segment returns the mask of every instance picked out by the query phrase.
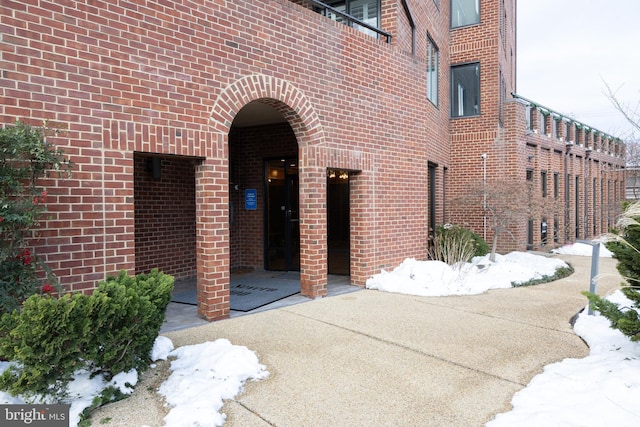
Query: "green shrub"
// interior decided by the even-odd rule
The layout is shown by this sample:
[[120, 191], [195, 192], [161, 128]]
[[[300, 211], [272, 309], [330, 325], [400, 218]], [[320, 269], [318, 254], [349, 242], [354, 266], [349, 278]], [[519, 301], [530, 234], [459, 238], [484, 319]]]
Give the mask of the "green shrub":
[[606, 246], [613, 254], [614, 258], [618, 260], [617, 269], [628, 283], [621, 291], [632, 303], [630, 307], [619, 307], [618, 305], [589, 292], [582, 292], [589, 300], [591, 308], [598, 311], [610, 321], [611, 327], [619, 330], [633, 341], [640, 341], [640, 319], [638, 313], [640, 309], [640, 202], [634, 202], [627, 205], [618, 222], [618, 229], [606, 236], [607, 241]]
[[170, 300], [173, 287], [173, 278], [154, 270], [149, 274], [141, 274], [132, 278], [121, 272], [119, 276], [109, 278], [99, 286], [92, 297], [91, 314], [95, 321], [93, 332], [97, 344], [86, 350], [91, 354], [90, 359], [107, 374], [107, 379], [120, 372], [125, 372], [133, 369], [144, 370], [149, 362], [149, 355], [164, 320], [166, 308]]
[[75, 371], [83, 366], [84, 350], [91, 338], [91, 320], [87, 315], [87, 307], [88, 297], [81, 294], [72, 295], [68, 294], [59, 299], [48, 296], [33, 295], [25, 301], [21, 310], [3, 316], [0, 322], [0, 357], [20, 363], [12, 365], [0, 375], [0, 388], [14, 395], [21, 394], [28, 398], [34, 398], [38, 395], [49, 394], [60, 400], [64, 399], [66, 386]]
[[14, 126], [0, 127], [0, 315], [18, 309], [24, 300], [36, 293], [47, 293], [59, 290], [56, 278], [32, 248], [28, 248], [29, 239], [34, 237], [42, 215], [46, 210], [47, 192], [41, 185], [41, 179], [47, 176], [52, 171], [70, 173], [71, 163], [63, 157], [63, 152], [46, 141], [45, 136], [56, 131], [46, 127], [32, 127], [18, 121]]
[[609, 320], [612, 328], [617, 329], [633, 341], [640, 341], [640, 319], [638, 313], [640, 306], [640, 292], [631, 288], [623, 288], [622, 291], [633, 303], [634, 309], [630, 307], [622, 309], [616, 304], [589, 292], [582, 292], [588, 299], [592, 309], [596, 310]]
[[444, 262], [449, 265], [454, 265], [460, 262], [467, 262], [477, 256], [483, 256], [487, 254], [489, 250], [487, 243], [480, 237], [471, 231], [463, 227], [455, 225], [445, 224], [436, 228], [433, 243], [429, 250], [429, 257], [434, 260], [439, 260]]
[[59, 299], [48, 296], [33, 295], [25, 301], [21, 310], [4, 315], [0, 321], [0, 357], [16, 362], [0, 376], [0, 388], [12, 394], [34, 399], [41, 395], [48, 395], [59, 401], [65, 401], [67, 385], [76, 370], [85, 369], [94, 374], [102, 373], [108, 379], [121, 372], [126, 372], [134, 368], [143, 371], [150, 364], [149, 355], [164, 320], [166, 308], [173, 289], [173, 278], [154, 270], [148, 275], [141, 275], [131, 278], [124, 273], [100, 283], [98, 288], [91, 296], [80, 294], [66, 295]]
[[518, 287], [531, 286], [551, 282], [567, 277], [574, 273], [574, 268], [569, 263], [567, 267], [561, 267], [556, 270], [553, 275], [545, 275], [540, 278], [536, 279], [532, 279], [528, 281], [524, 282], [511, 282], [512, 287]]

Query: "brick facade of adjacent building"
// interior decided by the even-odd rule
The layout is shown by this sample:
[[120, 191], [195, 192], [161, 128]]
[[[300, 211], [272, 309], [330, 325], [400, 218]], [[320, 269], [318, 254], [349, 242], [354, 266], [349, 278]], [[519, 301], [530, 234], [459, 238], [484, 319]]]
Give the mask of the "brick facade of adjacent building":
[[[49, 215], [34, 245], [68, 290], [90, 290], [106, 276], [123, 269], [133, 274], [157, 267], [179, 277], [197, 277], [199, 314], [211, 320], [229, 316], [229, 279], [234, 267], [264, 267], [264, 161], [281, 156], [297, 156], [301, 292], [311, 298], [327, 294], [327, 169], [346, 171], [349, 177], [349, 267], [352, 283], [362, 286], [369, 276], [398, 265], [407, 256], [426, 259], [430, 223], [463, 222], [482, 235], [483, 208], [473, 205], [462, 210], [450, 201], [483, 176], [482, 153], [486, 154], [488, 175], [524, 180], [530, 167], [536, 180], [543, 169], [564, 179], [569, 176], [571, 197], [560, 227], [589, 236], [604, 230], [612, 222], [612, 208], [622, 196], [624, 184], [613, 171], [623, 165], [623, 144], [599, 132], [595, 140], [561, 139], [528, 128], [526, 114], [531, 102], [509, 96], [515, 89], [515, 1], [481, 0], [479, 24], [451, 30], [449, 1], [380, 0], [380, 27], [392, 38], [375, 37], [321, 15], [309, 1], [269, 0], [208, 1], [204, 0], [54, 1], [22, 2], [7, 0], [0, 7], [0, 122], [7, 125], [19, 119], [36, 125], [45, 120], [66, 130], [50, 141], [61, 147], [74, 163], [73, 178], [47, 180]], [[480, 63], [480, 112], [478, 116], [450, 119], [450, 65]], [[426, 100], [428, 40], [438, 46], [438, 105]], [[514, 227], [515, 240], [501, 240], [501, 249], [524, 249], [527, 243], [526, 223]], [[244, 189], [256, 189], [258, 210], [242, 209]], [[571, 188], [572, 183], [594, 180], [600, 186], [593, 207], [590, 187]], [[262, 123], [264, 108], [281, 118], [276, 122]], [[536, 226], [531, 247], [540, 247]], [[589, 205], [581, 210], [570, 207], [583, 200]], [[559, 244], [577, 237], [560, 235]]]

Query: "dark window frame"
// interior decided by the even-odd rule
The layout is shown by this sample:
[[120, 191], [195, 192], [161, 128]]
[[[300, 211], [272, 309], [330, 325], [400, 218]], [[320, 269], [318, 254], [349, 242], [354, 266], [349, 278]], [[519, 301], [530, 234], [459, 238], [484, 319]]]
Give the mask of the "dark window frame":
[[[480, 62], [472, 62], [470, 63], [458, 64], [450, 67], [450, 114], [451, 118], [476, 117], [481, 115], [481, 95]], [[475, 78], [463, 73], [469, 69], [473, 69], [472, 73], [475, 73]], [[466, 81], [469, 87], [462, 85]], [[460, 101], [461, 96], [463, 98], [461, 103]], [[471, 91], [471, 95], [466, 93]], [[468, 102], [470, 98], [472, 102]]]

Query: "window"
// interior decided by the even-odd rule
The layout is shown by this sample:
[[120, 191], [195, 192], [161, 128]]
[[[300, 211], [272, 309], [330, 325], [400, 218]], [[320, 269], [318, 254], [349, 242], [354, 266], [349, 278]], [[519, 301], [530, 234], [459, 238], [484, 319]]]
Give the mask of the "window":
[[559, 196], [559, 174], [558, 172], [554, 172], [553, 179], [553, 185], [554, 197], [556, 200]]
[[480, 115], [480, 107], [479, 103], [480, 93], [479, 63], [471, 64], [451, 67], [451, 117], [457, 117]]
[[437, 172], [437, 165], [430, 162], [428, 164], [428, 213], [429, 235], [429, 247], [432, 248], [433, 240], [435, 236], [436, 224], [436, 212], [437, 208], [436, 197], [436, 188], [437, 184], [436, 180]]
[[451, 28], [455, 28], [479, 23], [480, 19], [479, 0], [451, 0]]
[[503, 46], [506, 44], [506, 29], [505, 29], [507, 17], [506, 14], [505, 4], [505, 0], [500, 0], [499, 21], [499, 27], [500, 35]]
[[[379, 28], [379, 22], [380, 0], [344, 0], [342, 1], [325, 1], [328, 5], [376, 28]], [[328, 10], [327, 10], [325, 15], [338, 22], [348, 24], [343, 17]], [[353, 27], [358, 29], [358, 30], [374, 37], [378, 37], [378, 34], [371, 30], [354, 23]]]
[[434, 105], [438, 106], [438, 55], [438, 48], [430, 37], [428, 37], [427, 44], [427, 97]]
[[498, 118], [499, 126], [502, 127], [504, 126], [504, 107], [506, 96], [506, 85], [503, 74], [501, 68], [499, 71], [499, 85], [500, 83], [499, 91], [500, 89], [498, 104]]
[[547, 197], [548, 193], [547, 175], [547, 171], [541, 171], [541, 187], [542, 197], [545, 198]]

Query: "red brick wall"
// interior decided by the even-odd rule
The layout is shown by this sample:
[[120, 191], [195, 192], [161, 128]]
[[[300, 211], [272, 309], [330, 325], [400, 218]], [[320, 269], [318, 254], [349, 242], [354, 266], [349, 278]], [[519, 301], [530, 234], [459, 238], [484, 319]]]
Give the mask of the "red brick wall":
[[[51, 180], [51, 219], [45, 223], [40, 244], [46, 252], [46, 260], [69, 289], [88, 289], [106, 275], [124, 269], [132, 273], [145, 268], [138, 265], [135, 236], [134, 151], [199, 159], [195, 167], [196, 260], [201, 314], [211, 318], [228, 315], [228, 290], [231, 250], [228, 222], [229, 191], [228, 136], [235, 114], [249, 102], [259, 99], [271, 103], [286, 116], [296, 137], [300, 157], [302, 274], [304, 292], [321, 296], [326, 276], [326, 221], [324, 207], [327, 166], [361, 171], [353, 179], [352, 281], [361, 284], [381, 268], [393, 268], [407, 256], [426, 256], [425, 193], [427, 162], [448, 166], [448, 106], [446, 70], [441, 73], [439, 107], [426, 101], [424, 49], [428, 30], [441, 49], [441, 63], [448, 63], [448, 18], [431, 2], [411, 3], [419, 27], [416, 57], [405, 52], [406, 41], [396, 40], [389, 44], [332, 21], [286, 0], [239, 0], [231, 2], [139, 1], [2, 3], [0, 123], [23, 119], [37, 122], [47, 119], [66, 128], [67, 132], [52, 140], [74, 160], [74, 176], [69, 180]], [[383, 1], [383, 29], [398, 34], [398, 2]]]
[[[231, 269], [247, 267], [260, 269], [264, 267], [264, 164], [265, 159], [269, 159], [277, 156], [297, 158], [298, 149], [297, 142], [289, 124], [275, 124], [271, 125], [242, 128], [233, 128], [229, 136], [230, 158], [232, 173], [232, 189], [230, 189], [230, 201], [234, 204], [233, 215], [233, 222], [230, 228], [231, 238]], [[245, 210], [244, 203], [244, 189], [257, 189], [257, 210]]]
[[196, 276], [195, 191], [195, 164], [193, 160], [175, 157], [156, 158], [160, 161], [160, 178], [154, 178], [146, 163], [153, 158], [142, 155], [134, 155], [134, 167], [135, 253], [135, 273], [147, 273], [154, 268], [178, 278], [191, 278]]
[[[395, 268], [406, 256], [425, 258], [427, 243], [427, 164], [437, 164], [439, 180], [447, 169], [447, 199], [455, 196], [471, 182], [481, 179], [481, 153], [489, 152], [489, 168], [522, 180], [526, 151], [524, 141], [512, 139], [516, 131], [497, 127], [498, 65], [504, 73], [508, 92], [513, 91], [513, 36], [503, 43], [498, 38], [498, 0], [482, 0], [482, 25], [449, 31], [449, 2], [408, 1], [418, 29], [415, 55], [410, 54], [406, 13], [397, 0], [382, 0], [382, 27], [395, 36], [390, 44], [333, 21], [288, 0], [241, 0], [214, 2], [201, 0], [24, 2], [6, 0], [1, 5], [0, 74], [0, 124], [22, 119], [37, 123], [46, 119], [68, 130], [51, 141], [65, 150], [75, 165], [72, 179], [48, 181], [51, 218], [45, 222], [38, 245], [63, 284], [71, 289], [90, 289], [107, 274], [124, 269], [131, 273], [148, 267], [138, 259], [134, 152], [183, 157], [194, 162], [195, 198], [195, 251], [200, 314], [210, 319], [228, 316], [229, 271], [237, 256], [229, 227], [229, 201], [238, 195], [230, 186], [230, 151], [237, 149], [229, 135], [235, 115], [248, 103], [257, 100], [275, 107], [286, 118], [295, 137], [300, 165], [301, 250], [302, 292], [314, 297], [326, 293], [326, 168], [354, 170], [351, 182], [351, 281], [359, 285], [382, 268]], [[482, 77], [481, 118], [449, 120], [449, 64], [480, 60]], [[440, 48], [439, 106], [426, 100], [426, 33]], [[481, 220], [481, 211], [468, 209], [466, 215], [475, 222]], [[446, 205], [446, 214], [455, 220], [461, 213]], [[438, 206], [438, 223], [445, 220], [445, 207]], [[515, 30], [514, 19], [506, 26], [511, 36]], [[514, 1], [505, 1], [511, 15]]]
[[[552, 195], [543, 200], [545, 208], [533, 217], [533, 249], [548, 249], [550, 245], [575, 241], [577, 227], [579, 238], [589, 238], [607, 230], [596, 220], [601, 216], [614, 217], [619, 194], [604, 206], [599, 206], [600, 186], [596, 186], [596, 204], [593, 199], [593, 178], [600, 180], [604, 169], [621, 168], [625, 163], [620, 156], [594, 150], [588, 154], [585, 148], [594, 146], [593, 137], [572, 125], [567, 136], [560, 122], [546, 110], [533, 109], [531, 133], [527, 131], [525, 103], [511, 100], [510, 94], [515, 91], [515, 3], [508, 1], [481, 0], [481, 23], [451, 31], [451, 65], [475, 62], [480, 64], [481, 114], [477, 116], [451, 119], [451, 166], [449, 194], [451, 203], [448, 220], [470, 227], [480, 235], [484, 234], [482, 203], [473, 204], [456, 202], [464, 199], [470, 188], [476, 187], [484, 180], [482, 154], [486, 153], [487, 184], [491, 185], [505, 178], [525, 185], [526, 171], [530, 169], [533, 176], [532, 190], [540, 197], [542, 171], [547, 171], [548, 191], [553, 191], [553, 173], [559, 173], [559, 193], [557, 201]], [[509, 233], [503, 233], [498, 241], [498, 251], [524, 250], [527, 245], [527, 219], [509, 225]], [[543, 244], [539, 225], [545, 217], [553, 233], [553, 217], [558, 217], [559, 241]], [[506, 88], [503, 127], [499, 123], [500, 71], [501, 69]], [[606, 173], [613, 189], [622, 187], [620, 173]], [[568, 151], [565, 145], [567, 138], [577, 139], [575, 146]], [[565, 183], [568, 177], [569, 194], [565, 195]], [[575, 186], [576, 175], [579, 182], [578, 195]], [[576, 218], [576, 196], [578, 201], [578, 218]], [[501, 19], [505, 18], [503, 28], [501, 37]], [[552, 131], [556, 125], [560, 133]], [[490, 230], [486, 238], [493, 237]]]

